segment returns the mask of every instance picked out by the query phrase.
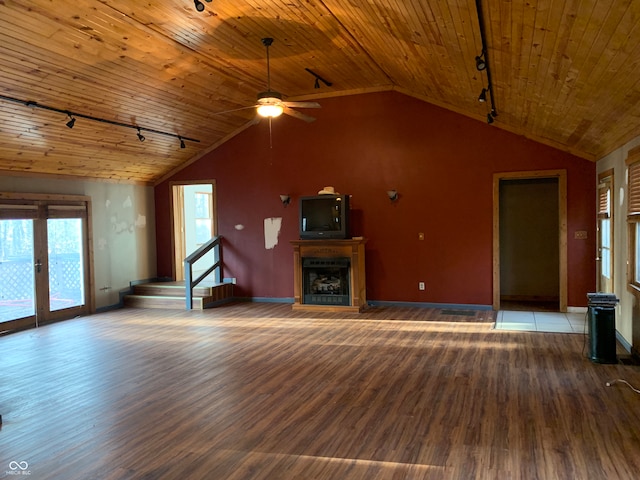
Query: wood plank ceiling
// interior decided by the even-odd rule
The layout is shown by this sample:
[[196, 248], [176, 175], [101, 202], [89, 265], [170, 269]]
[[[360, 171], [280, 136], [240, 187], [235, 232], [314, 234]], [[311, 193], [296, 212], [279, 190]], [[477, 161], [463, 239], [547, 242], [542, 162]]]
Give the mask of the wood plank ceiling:
[[[310, 99], [370, 91], [394, 89], [485, 122], [488, 108], [476, 100], [487, 83], [486, 74], [476, 71], [474, 59], [482, 50], [475, 0], [213, 0], [199, 13], [191, 0], [132, 1], [122, 0], [1, 0], [0, 11], [0, 174], [32, 174], [88, 177], [115, 181], [151, 184], [245, 128], [256, 114], [251, 108], [220, 115], [216, 113], [253, 105], [266, 86], [266, 54], [260, 38], [272, 37], [276, 40], [270, 50], [272, 87], [291, 99]], [[595, 161], [640, 134], [640, 2], [636, 0], [483, 0], [482, 7], [495, 102], [499, 112], [495, 125]], [[180, 149], [178, 138], [144, 131], [147, 141], [139, 142], [134, 129], [78, 117], [73, 129], [67, 128], [65, 111], [200, 140]], [[317, 90], [307, 68], [333, 83]], [[55, 110], [25, 105], [10, 99], [35, 102]]]

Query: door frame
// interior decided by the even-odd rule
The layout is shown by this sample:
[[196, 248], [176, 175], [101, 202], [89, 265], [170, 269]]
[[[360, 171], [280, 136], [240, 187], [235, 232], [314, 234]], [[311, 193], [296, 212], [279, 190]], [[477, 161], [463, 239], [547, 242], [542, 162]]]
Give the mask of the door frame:
[[170, 246], [172, 254], [171, 273], [173, 280], [184, 279], [183, 263], [184, 257], [180, 254], [184, 250], [183, 237], [177, 235], [178, 226], [184, 223], [182, 208], [184, 201], [183, 195], [176, 195], [177, 187], [192, 185], [210, 184], [212, 188], [212, 194], [213, 234], [217, 235], [218, 230], [217, 219], [217, 192], [216, 181], [212, 179], [173, 181], [169, 182], [170, 202], [170, 219], [171, 229]]
[[[84, 219], [83, 239], [84, 271], [84, 283], [85, 301], [84, 305], [61, 310], [51, 311], [47, 308], [46, 318], [41, 318], [43, 310], [43, 302], [49, 302], [48, 273], [48, 256], [46, 251], [37, 251], [38, 248], [42, 249], [47, 244], [46, 227], [34, 225], [34, 264], [37, 258], [46, 259], [41, 277], [36, 279], [36, 283], [40, 282], [40, 287], [34, 292], [36, 305], [35, 322], [25, 322], [21, 319], [10, 321], [11, 329], [15, 329], [44, 324], [75, 317], [79, 315], [95, 312], [93, 242], [91, 197], [83, 195], [51, 194], [0, 192], [0, 201], [4, 200], [17, 205], [34, 205], [38, 212], [35, 221], [45, 222], [49, 217], [44, 212], [51, 205], [61, 208], [68, 206], [75, 208], [82, 207], [85, 214], [78, 218]], [[46, 293], [42, 285], [42, 278], [47, 278], [46, 285]], [[65, 217], [50, 217], [54, 218], [67, 218]]]
[[566, 312], [568, 303], [567, 292], [568, 277], [567, 272], [567, 177], [566, 170], [548, 170], [494, 173], [493, 178], [493, 295], [492, 308], [496, 311], [500, 309], [500, 235], [500, 182], [504, 180], [527, 179], [558, 178], [559, 234], [559, 308], [560, 312]]

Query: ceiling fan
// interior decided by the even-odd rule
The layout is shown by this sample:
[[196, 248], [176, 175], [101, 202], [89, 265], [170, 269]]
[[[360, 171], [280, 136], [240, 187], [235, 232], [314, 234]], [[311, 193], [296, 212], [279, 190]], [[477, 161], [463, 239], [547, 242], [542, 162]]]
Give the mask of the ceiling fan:
[[279, 116], [284, 113], [284, 114], [309, 122], [315, 121], [315, 118], [292, 109], [295, 108], [320, 108], [321, 106], [316, 102], [306, 102], [286, 101], [282, 100], [282, 94], [271, 89], [270, 80], [270, 65], [269, 48], [273, 42], [273, 38], [262, 38], [261, 41], [266, 49], [267, 65], [267, 90], [259, 93], [258, 92], [256, 104], [249, 107], [243, 107], [236, 109], [217, 113], [217, 115], [250, 108], [256, 108], [257, 112], [256, 122], [263, 118], [267, 118], [271, 119]]

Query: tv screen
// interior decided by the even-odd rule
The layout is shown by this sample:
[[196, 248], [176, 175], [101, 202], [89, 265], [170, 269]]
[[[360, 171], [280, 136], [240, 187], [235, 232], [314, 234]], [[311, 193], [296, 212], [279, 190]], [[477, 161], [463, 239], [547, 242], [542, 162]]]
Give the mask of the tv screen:
[[300, 239], [316, 239], [320, 238], [341, 239], [349, 238], [349, 195], [318, 195], [320, 196], [304, 197], [300, 197]]

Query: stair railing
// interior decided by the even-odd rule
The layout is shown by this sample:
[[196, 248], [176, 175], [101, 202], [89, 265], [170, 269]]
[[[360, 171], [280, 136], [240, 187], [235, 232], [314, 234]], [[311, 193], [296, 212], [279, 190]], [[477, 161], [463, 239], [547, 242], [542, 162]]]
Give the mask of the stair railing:
[[[184, 259], [184, 267], [186, 294], [186, 310], [192, 309], [193, 289], [209, 275], [214, 271], [214, 277], [216, 284], [222, 283], [223, 273], [222, 250], [222, 236], [215, 236]], [[193, 264], [213, 249], [214, 255], [214, 263], [204, 272], [193, 281]]]

